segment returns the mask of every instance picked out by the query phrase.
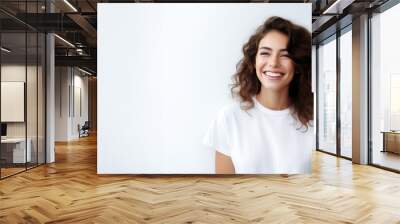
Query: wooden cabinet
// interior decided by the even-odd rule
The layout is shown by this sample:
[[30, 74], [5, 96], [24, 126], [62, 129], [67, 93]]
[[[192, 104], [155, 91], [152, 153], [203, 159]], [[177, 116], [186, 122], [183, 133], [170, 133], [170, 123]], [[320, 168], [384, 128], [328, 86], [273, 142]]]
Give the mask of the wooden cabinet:
[[390, 152], [400, 154], [400, 132], [395, 132], [389, 131], [391, 132], [382, 132], [383, 134], [383, 152]]

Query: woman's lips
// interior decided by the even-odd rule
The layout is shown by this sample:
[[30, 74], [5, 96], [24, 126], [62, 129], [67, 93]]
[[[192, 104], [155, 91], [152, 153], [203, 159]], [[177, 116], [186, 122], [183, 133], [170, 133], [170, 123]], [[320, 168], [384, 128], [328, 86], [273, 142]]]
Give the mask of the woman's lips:
[[267, 79], [274, 80], [278, 80], [283, 79], [281, 78], [285, 75], [282, 73], [278, 72], [264, 71], [263, 74]]

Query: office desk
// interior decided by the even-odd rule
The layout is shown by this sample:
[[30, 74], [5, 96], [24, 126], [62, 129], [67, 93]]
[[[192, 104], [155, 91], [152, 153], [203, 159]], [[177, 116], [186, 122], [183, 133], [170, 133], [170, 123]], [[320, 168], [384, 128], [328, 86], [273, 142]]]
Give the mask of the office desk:
[[381, 152], [390, 152], [400, 154], [400, 132], [398, 131], [384, 131], [380, 133], [383, 133], [383, 151]]
[[5, 158], [7, 162], [14, 163], [20, 163], [31, 162], [31, 145], [32, 143], [30, 138], [27, 139], [27, 146], [26, 155], [25, 152], [25, 138], [7, 138], [5, 139], [1, 139], [1, 143], [2, 147], [1, 148], [2, 152], [1, 153], [3, 158]]

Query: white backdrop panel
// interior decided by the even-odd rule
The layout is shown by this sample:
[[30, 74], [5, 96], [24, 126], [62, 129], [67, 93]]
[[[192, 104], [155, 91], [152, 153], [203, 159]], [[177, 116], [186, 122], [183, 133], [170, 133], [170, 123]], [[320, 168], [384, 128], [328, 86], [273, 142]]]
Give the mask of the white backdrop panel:
[[24, 108], [25, 82], [1, 82], [1, 122], [24, 122], [24, 112], [25, 112]]
[[230, 4], [113, 4], [107, 3], [98, 5], [98, 173], [103, 174], [208, 173], [214, 173], [214, 151], [202, 145], [202, 138], [211, 122], [222, 107], [231, 102], [230, 89], [231, 77], [235, 71], [236, 65], [242, 56], [241, 48], [258, 26], [271, 16], [281, 16], [305, 27], [311, 30], [311, 4]]

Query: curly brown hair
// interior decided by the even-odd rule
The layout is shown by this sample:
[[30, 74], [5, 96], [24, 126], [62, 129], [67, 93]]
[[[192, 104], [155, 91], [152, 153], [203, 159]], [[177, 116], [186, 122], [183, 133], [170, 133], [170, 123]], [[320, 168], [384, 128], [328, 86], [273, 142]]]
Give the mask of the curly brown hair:
[[264, 22], [249, 39], [242, 49], [244, 55], [237, 65], [237, 70], [233, 77], [233, 82], [231, 90], [233, 96], [239, 96], [243, 110], [248, 110], [254, 106], [253, 97], [259, 93], [261, 89], [261, 83], [257, 77], [255, 67], [255, 61], [260, 41], [269, 31], [277, 31], [285, 34], [288, 38], [288, 44], [287, 49], [290, 57], [293, 61], [295, 65], [295, 74], [289, 86], [289, 95], [292, 105], [292, 115], [298, 118], [298, 119], [307, 129], [310, 121], [313, 120], [313, 96], [311, 88], [311, 35], [309, 31], [303, 27], [292, 23], [288, 20], [274, 16]]

